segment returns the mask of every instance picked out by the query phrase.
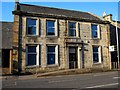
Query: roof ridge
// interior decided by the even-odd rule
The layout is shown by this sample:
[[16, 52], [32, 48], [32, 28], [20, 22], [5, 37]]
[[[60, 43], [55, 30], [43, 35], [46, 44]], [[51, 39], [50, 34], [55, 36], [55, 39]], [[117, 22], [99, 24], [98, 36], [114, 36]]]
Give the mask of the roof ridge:
[[[39, 14], [46, 14], [45, 18], [46, 17], [48, 16], [49, 17], [59, 16], [58, 17], [66, 19], [68, 17], [70, 19], [83, 20], [81, 19], [86, 20], [95, 21], [93, 22], [97, 21], [101, 21], [99, 22], [103, 21], [101, 18], [93, 14], [92, 14], [87, 11], [86, 12], [75, 10], [60, 8], [52, 7], [35, 5], [27, 4], [20, 3], [18, 4], [20, 9], [19, 11], [17, 8], [17, 10], [13, 11], [13, 14], [21, 14], [19, 13], [29, 15], [35, 15], [40, 16], [38, 15], [42, 16]], [[18, 10], [18, 12], [16, 11]]]
[[47, 8], [60, 10], [70, 11], [74, 12], [72, 11], [76, 12], [87, 13], [87, 12], [76, 10], [70, 9], [58, 8], [50, 6], [51, 7], [47, 6], [41, 6], [29, 4], [18, 3], [21, 5], [25, 5], [30, 6], [40, 7]]

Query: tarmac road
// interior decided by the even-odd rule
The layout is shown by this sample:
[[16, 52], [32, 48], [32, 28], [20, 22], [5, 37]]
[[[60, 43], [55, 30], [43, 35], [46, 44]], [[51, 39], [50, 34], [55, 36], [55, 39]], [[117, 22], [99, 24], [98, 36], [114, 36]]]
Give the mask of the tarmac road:
[[111, 71], [113, 72], [108, 72], [94, 73], [84, 74], [70, 75], [54, 76], [47, 77], [43, 77], [28, 79], [22, 79], [24, 80], [16, 79], [8, 79], [3, 81], [2, 84], [3, 88], [75, 88], [75, 90], [78, 89], [85, 89], [102, 88], [118, 88], [119, 84], [119, 79], [120, 77], [117, 71]]

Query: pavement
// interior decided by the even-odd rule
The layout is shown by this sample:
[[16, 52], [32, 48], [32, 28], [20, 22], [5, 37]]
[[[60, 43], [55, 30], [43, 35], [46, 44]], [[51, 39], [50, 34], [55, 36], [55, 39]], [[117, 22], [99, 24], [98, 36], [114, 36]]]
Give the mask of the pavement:
[[[16, 79], [23, 80], [30, 79], [34, 79], [40, 77], [48, 77], [55, 76], [68, 75], [82, 74], [95, 73], [105, 73], [100, 71], [96, 72], [97, 71], [93, 72], [95, 71], [92, 72], [91, 70], [87, 69], [88, 70], [84, 69], [86, 70], [82, 69], [84, 70], [74, 69], [67, 69], [69, 70], [64, 70], [49, 72], [36, 74], [28, 75], [12, 75], [4, 76], [0, 76], [0, 79], [4, 80], [11, 79]], [[107, 71], [108, 72], [114, 72], [112, 71]], [[116, 73], [116, 70], [115, 71]], [[105, 72], [106, 72], [106, 71], [105, 71]]]
[[[3, 85], [2, 83], [3, 88], [75, 88], [75, 90], [86, 89], [103, 88], [118, 88], [119, 82], [119, 77], [120, 79], [118, 72], [119, 71], [113, 71], [109, 72], [93, 73], [80, 74], [74, 75], [64, 75], [54, 76], [40, 77], [36, 77], [36, 75], [26, 76], [20, 76], [15, 78], [15, 76], [13, 79], [13, 77], [6, 79], [3, 80]], [[10, 82], [12, 83], [9, 83]]]
[[81, 70], [77, 69], [69, 69], [67, 70], [60, 70], [49, 72], [41, 73], [30, 75], [18, 75], [20, 76], [16, 75], [10, 75], [4, 76], [0, 76], [0, 79], [4, 80], [5, 79], [6, 80], [11, 78], [16, 79], [30, 79], [38, 77], [44, 77], [48, 76], [46, 77], [51, 76], [65, 75], [77, 74], [86, 73], [90, 73], [90, 70], [89, 69], [85, 70], [87, 69], [79, 69]]

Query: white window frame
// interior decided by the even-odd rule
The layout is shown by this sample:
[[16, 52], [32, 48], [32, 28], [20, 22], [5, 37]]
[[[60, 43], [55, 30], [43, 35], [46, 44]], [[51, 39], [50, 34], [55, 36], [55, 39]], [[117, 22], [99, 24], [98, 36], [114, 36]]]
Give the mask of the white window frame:
[[[68, 21], [68, 36], [71, 37], [77, 37], [78, 36], [77, 33], [77, 22], [72, 21]], [[69, 29], [69, 23], [75, 23], [75, 28], [73, 28], [75, 31], [75, 36], [71, 36], [69, 35], [69, 31], [70, 27]]]
[[[91, 24], [91, 30], [92, 34], [91, 35], [92, 39], [100, 39], [100, 25], [98, 24], [93, 24], [95, 23]], [[92, 25], [97, 25], [97, 37], [93, 37], [93, 34]]]
[[[58, 36], [58, 26], [57, 28], [58, 24], [57, 26], [58, 22], [57, 24], [58, 20], [52, 19], [47, 19], [46, 22], [46, 36]], [[54, 21], [54, 27], [50, 27], [53, 28], [54, 28], [54, 35], [48, 35], [47, 32], [47, 21]]]
[[[34, 44], [27, 44], [26, 47], [26, 66], [38, 66], [39, 64], [39, 45], [37, 44], [38, 45]], [[28, 54], [32, 54], [30, 53], [28, 53], [28, 46], [36, 46], [36, 65], [28, 65]], [[40, 58], [41, 58], [41, 57], [40, 56]]]
[[[101, 63], [101, 46], [93, 46], [92, 49], [92, 58], [93, 64], [96, 64]], [[93, 47], [98, 47], [98, 58], [99, 58], [98, 62], [94, 63], [93, 56], [94, 51], [93, 53]]]
[[[41, 25], [39, 25], [40, 22], [39, 22], [39, 19], [36, 18], [27, 18], [26, 21], [27, 24], [26, 24], [26, 34], [27, 36], [36, 36], [36, 35], [39, 35], [39, 28], [40, 28], [39, 26]], [[28, 34], [28, 26], [30, 26], [30, 25], [28, 25], [28, 21], [27, 21], [28, 19], [31, 19], [31, 20], [36, 20], [36, 25], [34, 25], [34, 27], [36, 27], [36, 34]], [[32, 26], [33, 26], [33, 25]]]
[[[54, 45], [50, 44], [52, 45], [49, 44], [47, 45], [46, 46], [46, 65], [58, 65], [58, 45]], [[47, 58], [48, 53], [47, 50], [48, 52], [47, 47], [49, 46], [55, 46], [55, 64], [47, 64], [48, 59]]]

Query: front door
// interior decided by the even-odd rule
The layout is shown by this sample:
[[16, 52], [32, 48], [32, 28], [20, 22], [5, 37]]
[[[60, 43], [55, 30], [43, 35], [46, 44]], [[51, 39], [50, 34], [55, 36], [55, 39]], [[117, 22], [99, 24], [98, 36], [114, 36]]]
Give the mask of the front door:
[[9, 68], [9, 66], [10, 60], [9, 62], [10, 54], [10, 50], [8, 49], [3, 49], [2, 52], [2, 68]]
[[72, 69], [77, 68], [77, 48], [75, 47], [69, 47], [69, 68]]

